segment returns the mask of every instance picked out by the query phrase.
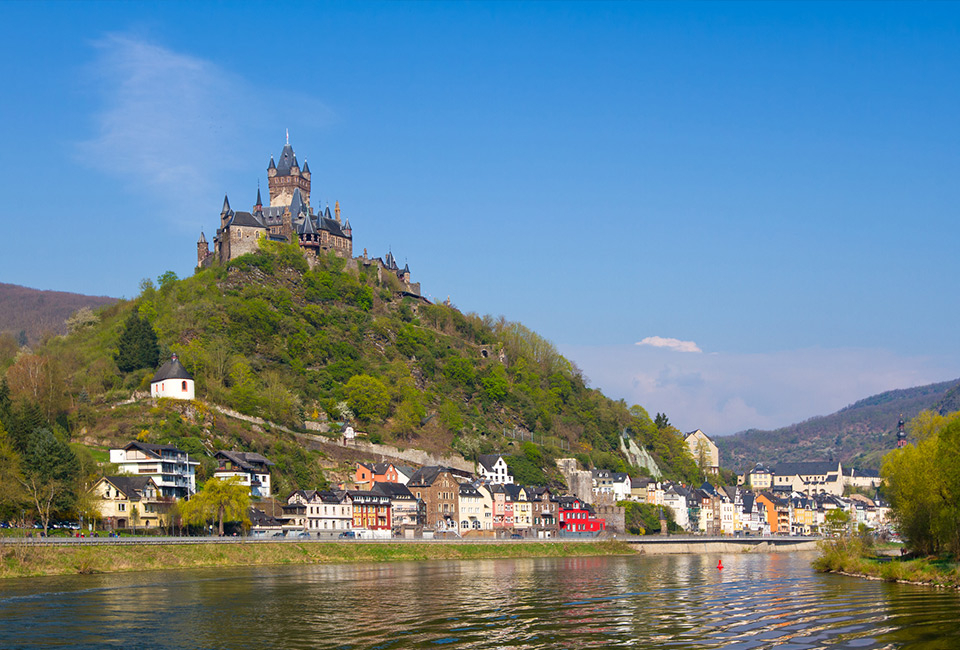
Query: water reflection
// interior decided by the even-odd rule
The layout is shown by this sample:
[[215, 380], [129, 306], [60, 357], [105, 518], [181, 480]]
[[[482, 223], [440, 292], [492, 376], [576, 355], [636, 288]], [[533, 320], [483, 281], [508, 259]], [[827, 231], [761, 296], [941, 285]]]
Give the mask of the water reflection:
[[791, 648], [960, 648], [960, 604], [956, 592], [812, 574], [808, 555], [739, 555], [723, 557], [725, 570], [717, 571], [718, 556], [541, 559], [283, 567], [55, 578], [0, 583], [0, 648], [70, 647], [75, 648], [418, 648], [442, 646], [457, 648]]

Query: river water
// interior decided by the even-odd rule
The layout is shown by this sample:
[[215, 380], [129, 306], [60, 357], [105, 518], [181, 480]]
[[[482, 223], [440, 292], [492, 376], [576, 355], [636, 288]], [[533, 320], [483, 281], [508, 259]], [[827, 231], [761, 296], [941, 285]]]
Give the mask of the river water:
[[809, 569], [811, 554], [775, 554], [618, 557], [457, 561], [351, 565], [328, 565], [159, 572], [0, 581], [0, 648], [121, 648], [150, 649], [345, 648], [725, 648], [925, 648], [960, 649], [960, 596], [953, 591], [816, 574]]

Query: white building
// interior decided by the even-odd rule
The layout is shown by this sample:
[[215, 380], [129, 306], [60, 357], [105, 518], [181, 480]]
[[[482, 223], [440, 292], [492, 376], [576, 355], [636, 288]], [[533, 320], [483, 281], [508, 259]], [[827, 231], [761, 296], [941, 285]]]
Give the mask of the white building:
[[611, 495], [614, 501], [626, 500], [630, 498], [632, 493], [632, 484], [631, 479], [628, 474], [604, 469], [593, 469], [591, 473], [594, 495]]
[[664, 492], [663, 505], [670, 508], [674, 514], [674, 520], [676, 524], [685, 530], [688, 529], [690, 523], [686, 495], [679, 493], [672, 485]]
[[186, 400], [193, 400], [195, 396], [195, 383], [193, 378], [180, 362], [175, 353], [170, 360], [160, 367], [151, 382], [151, 398], [168, 398]]
[[256, 453], [237, 452], [220, 450], [214, 456], [220, 466], [214, 473], [214, 477], [222, 479], [238, 478], [242, 484], [250, 488], [251, 496], [264, 498], [272, 496], [271, 488], [270, 467], [275, 464], [261, 455]]
[[478, 473], [485, 483], [496, 484], [512, 484], [514, 480], [513, 476], [509, 474], [509, 469], [502, 455], [500, 454], [489, 454], [487, 455], [480, 455], [478, 459]]
[[190, 460], [187, 453], [171, 445], [158, 445], [132, 441], [122, 448], [110, 450], [110, 462], [116, 464], [120, 472], [140, 476], [150, 476], [159, 488], [162, 496], [180, 498], [188, 497], [196, 492], [195, 473], [199, 462]]

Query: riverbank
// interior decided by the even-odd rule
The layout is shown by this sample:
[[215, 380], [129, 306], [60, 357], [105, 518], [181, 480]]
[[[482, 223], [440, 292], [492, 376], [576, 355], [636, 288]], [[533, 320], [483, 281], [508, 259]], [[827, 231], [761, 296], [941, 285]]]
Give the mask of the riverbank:
[[181, 545], [165, 544], [111, 546], [32, 546], [28, 544], [0, 544], [0, 578], [197, 568], [332, 563], [367, 563], [434, 560], [460, 560], [502, 558], [562, 557], [631, 555], [636, 553], [628, 544], [617, 541], [584, 542], [580, 541], [554, 541], [548, 542], [456, 543], [381, 543], [371, 544], [346, 542], [332, 543], [242, 543]]
[[857, 540], [832, 540], [821, 544], [821, 554], [813, 563], [813, 567], [817, 572], [832, 573], [874, 580], [960, 589], [960, 565], [948, 558], [908, 558], [878, 554], [872, 549], [866, 547]]

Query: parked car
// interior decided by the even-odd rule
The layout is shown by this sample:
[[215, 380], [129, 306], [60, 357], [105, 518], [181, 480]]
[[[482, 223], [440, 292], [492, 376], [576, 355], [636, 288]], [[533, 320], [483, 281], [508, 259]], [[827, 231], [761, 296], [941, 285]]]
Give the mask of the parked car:
[[356, 533], [353, 531], [343, 531], [345, 532], [341, 532], [338, 536], [339, 538], [354, 539], [356, 538]]
[[285, 533], [283, 531], [280, 531], [273, 533], [272, 537], [285, 537]]
[[302, 531], [298, 533], [297, 534], [296, 538], [310, 538], [312, 534], [306, 531]]
[[512, 539], [523, 539], [523, 535], [518, 533], [514, 533], [509, 537]]

